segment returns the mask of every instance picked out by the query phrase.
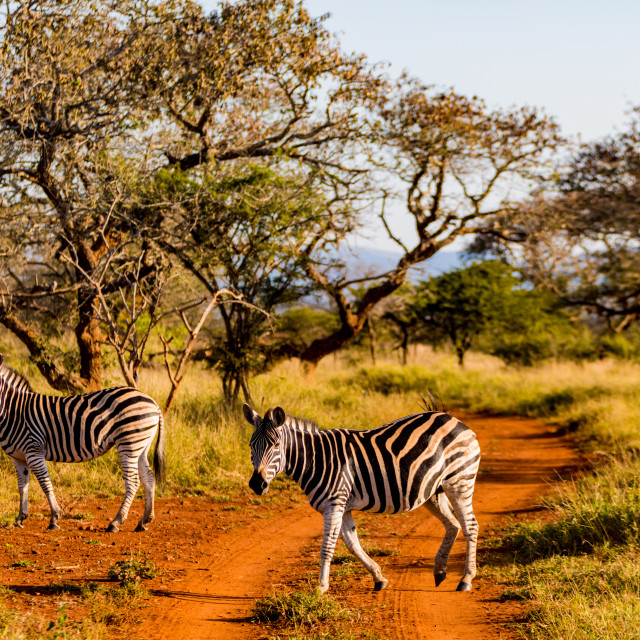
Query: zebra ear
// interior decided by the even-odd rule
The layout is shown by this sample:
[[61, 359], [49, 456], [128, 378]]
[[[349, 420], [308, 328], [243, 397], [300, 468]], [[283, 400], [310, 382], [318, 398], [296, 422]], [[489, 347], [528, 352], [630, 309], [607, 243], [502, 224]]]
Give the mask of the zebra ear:
[[279, 427], [283, 425], [285, 421], [286, 417], [284, 410], [278, 405], [273, 411], [273, 416], [275, 425]]
[[248, 423], [255, 427], [254, 428], [258, 427], [261, 421], [260, 415], [252, 409], [246, 402], [243, 406], [243, 412], [244, 416]]

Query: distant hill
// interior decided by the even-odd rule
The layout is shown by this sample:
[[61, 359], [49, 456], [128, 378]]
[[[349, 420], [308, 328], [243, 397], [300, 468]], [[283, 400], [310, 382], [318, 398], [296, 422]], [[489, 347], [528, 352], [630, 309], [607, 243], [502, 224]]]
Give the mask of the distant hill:
[[[341, 259], [347, 266], [349, 277], [357, 277], [365, 275], [373, 275], [386, 272], [395, 267], [398, 261], [402, 257], [402, 253], [368, 247], [351, 250], [343, 249], [339, 253]], [[463, 255], [461, 251], [439, 251], [431, 258], [420, 265], [411, 269], [410, 277], [419, 279], [429, 276], [435, 276], [462, 265], [462, 259]]]

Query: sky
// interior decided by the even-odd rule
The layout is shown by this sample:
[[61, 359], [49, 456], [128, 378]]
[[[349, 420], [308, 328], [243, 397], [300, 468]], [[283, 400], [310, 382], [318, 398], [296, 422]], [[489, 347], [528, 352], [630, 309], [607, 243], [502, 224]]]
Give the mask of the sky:
[[[585, 142], [620, 131], [628, 120], [625, 114], [631, 104], [640, 105], [640, 0], [304, 0], [303, 4], [313, 16], [330, 15], [326, 23], [328, 30], [338, 35], [344, 49], [366, 54], [371, 61], [389, 63], [392, 75], [406, 70], [426, 83], [455, 88], [458, 92], [483, 98], [490, 106], [503, 107], [529, 105], [539, 107], [558, 121], [565, 135], [581, 136]], [[200, 0], [207, 11], [214, 10], [218, 5], [217, 0]]]
[[[640, 0], [304, 0], [304, 5], [312, 16], [330, 15], [325, 24], [328, 30], [338, 36], [344, 50], [366, 54], [371, 62], [389, 63], [389, 74], [396, 76], [405, 70], [428, 84], [454, 88], [459, 93], [481, 97], [491, 107], [536, 106], [560, 123], [563, 134], [586, 142], [622, 131], [629, 119], [627, 113], [631, 105], [640, 105]], [[214, 0], [201, 0], [207, 10], [214, 10], [218, 3]]]
[[458, 92], [483, 98], [490, 106], [504, 107], [528, 105], [539, 107], [558, 121], [566, 135], [580, 135], [586, 141], [606, 136], [625, 126], [629, 104], [640, 104], [640, 2], [635, 0], [306, 0], [304, 4], [312, 15], [332, 14], [326, 22], [328, 30], [337, 34], [345, 50], [365, 53], [372, 62], [389, 62], [394, 75], [406, 70], [426, 83], [454, 87]]

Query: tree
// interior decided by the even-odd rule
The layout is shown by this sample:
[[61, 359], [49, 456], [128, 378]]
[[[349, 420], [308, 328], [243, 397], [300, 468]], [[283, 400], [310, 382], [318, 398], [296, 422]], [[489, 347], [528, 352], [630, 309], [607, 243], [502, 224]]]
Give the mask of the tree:
[[221, 170], [203, 189], [177, 171], [176, 179], [182, 181], [182, 187], [201, 194], [189, 213], [190, 231], [166, 246], [202, 281], [229, 288], [240, 296], [241, 301], [222, 302], [218, 308], [220, 322], [206, 356], [221, 373], [225, 398], [234, 402], [241, 391], [248, 402], [251, 398], [248, 382], [249, 375], [269, 368], [280, 358], [291, 354], [274, 329], [278, 319], [273, 314], [312, 292], [304, 271], [307, 254], [312, 250], [317, 257], [325, 253], [349, 230], [349, 215], [341, 220], [300, 173], [276, 173], [272, 167], [254, 163], [246, 163], [227, 172]]
[[476, 241], [474, 249], [477, 253], [491, 253], [503, 255], [516, 264], [536, 282], [549, 288], [568, 305], [584, 308], [605, 318], [611, 330], [619, 333], [640, 317], [640, 234], [640, 109], [636, 109], [628, 130], [619, 135], [581, 146], [567, 166], [559, 169], [555, 181], [546, 183], [532, 198], [521, 203], [510, 216], [488, 220], [484, 236]]
[[[370, 168], [373, 173], [372, 185], [378, 185], [377, 198], [372, 195], [372, 201], [384, 203], [378, 214], [390, 237], [402, 249], [402, 256], [393, 270], [375, 277], [349, 279], [343, 271], [331, 273], [310, 261], [307, 270], [309, 277], [330, 296], [336, 307], [341, 323], [337, 331], [313, 341], [299, 356], [308, 365], [315, 366], [323, 357], [347, 344], [362, 330], [373, 308], [404, 285], [410, 268], [428, 259], [459, 237], [485, 232], [484, 221], [510, 209], [509, 187], [516, 180], [522, 188], [538, 173], [549, 152], [561, 144], [557, 128], [552, 121], [528, 108], [512, 111], [491, 111], [477, 98], [467, 98], [452, 91], [440, 91], [403, 77], [392, 90], [378, 93], [378, 100], [369, 114], [374, 145], [370, 150]], [[415, 229], [416, 240], [409, 246], [396, 234], [383, 205], [403, 201]], [[366, 284], [365, 292], [356, 300], [348, 293], [352, 287]]]
[[[338, 194], [360, 174], [347, 166], [347, 148], [360, 135], [356, 110], [375, 82], [360, 57], [345, 56], [323, 27], [293, 0], [249, 0], [225, 5], [209, 16], [190, 0], [167, 2], [148, 0], [75, 0], [66, 3], [45, 0], [7, 4], [0, 34], [0, 219], [6, 232], [0, 267], [0, 322], [23, 341], [43, 375], [57, 389], [84, 391], [100, 387], [102, 378], [102, 348], [107, 338], [99, 318], [101, 305], [120, 304], [122, 287], [132, 283], [158, 291], [160, 273], [174, 267], [190, 268], [171, 247], [176, 231], [190, 228], [189, 207], [199, 194], [174, 191], [170, 200], [149, 201], [149, 188], [174, 168], [193, 174], [200, 185], [222, 165], [252, 158], [301, 168]], [[72, 327], [77, 345], [70, 352], [53, 346], [56, 335], [66, 327]], [[209, 295], [218, 293], [216, 282], [199, 280]]]
[[[530, 289], [518, 274], [509, 266], [498, 261], [484, 261], [459, 268], [416, 284], [413, 298], [408, 307], [407, 314], [416, 319], [423, 328], [422, 338], [438, 343], [447, 340], [453, 345], [458, 358], [459, 365], [463, 367], [466, 351], [478, 345], [481, 338], [489, 339], [489, 350], [508, 360], [532, 364], [534, 355], [521, 346], [518, 353], [512, 357], [503, 347], [506, 336], [529, 336], [548, 330], [551, 325], [559, 320], [553, 300], [543, 293]], [[513, 340], [505, 340], [514, 348]], [[563, 315], [566, 324], [569, 320]]]

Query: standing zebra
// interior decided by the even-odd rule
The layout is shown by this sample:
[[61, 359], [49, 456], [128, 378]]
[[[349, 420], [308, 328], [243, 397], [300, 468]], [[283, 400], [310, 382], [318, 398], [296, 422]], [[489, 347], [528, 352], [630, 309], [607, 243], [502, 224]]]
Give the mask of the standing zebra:
[[265, 495], [271, 481], [277, 474], [284, 472], [297, 482], [308, 496], [311, 506], [323, 515], [324, 521], [319, 589], [323, 593], [329, 589], [329, 566], [340, 534], [348, 549], [364, 564], [373, 577], [375, 590], [380, 590], [388, 584], [379, 567], [360, 546], [351, 510], [367, 510], [380, 513], [406, 512], [423, 505], [444, 524], [446, 532], [435, 559], [434, 574], [436, 587], [445, 579], [449, 553], [461, 527], [467, 543], [465, 570], [456, 590], [468, 591], [476, 571], [476, 551], [478, 527], [472, 508], [472, 498], [480, 457], [480, 449], [474, 432], [451, 415], [433, 411], [407, 416], [383, 426], [363, 431], [343, 429], [320, 430], [314, 423], [287, 415], [281, 407], [269, 410], [263, 419], [246, 403], [243, 408], [245, 418], [255, 429], [250, 442], [254, 472], [248, 484], [257, 495]]
[[20, 499], [19, 513], [14, 524], [20, 528], [28, 515], [28, 490], [30, 471], [34, 473], [48, 500], [52, 512], [48, 529], [57, 529], [61, 511], [54, 494], [45, 461], [78, 462], [97, 458], [115, 445], [120, 458], [125, 486], [125, 496], [117, 514], [106, 530], [114, 533], [125, 521], [141, 480], [145, 490], [145, 506], [143, 516], [135, 529], [142, 532], [154, 518], [155, 475], [148, 463], [147, 455], [154, 437], [159, 432], [153, 461], [159, 483], [163, 484], [165, 471], [164, 448], [164, 423], [161, 411], [152, 398], [132, 388], [120, 387], [75, 396], [59, 397], [34, 393], [25, 378], [2, 363], [0, 354], [0, 446], [13, 460], [17, 474]]

